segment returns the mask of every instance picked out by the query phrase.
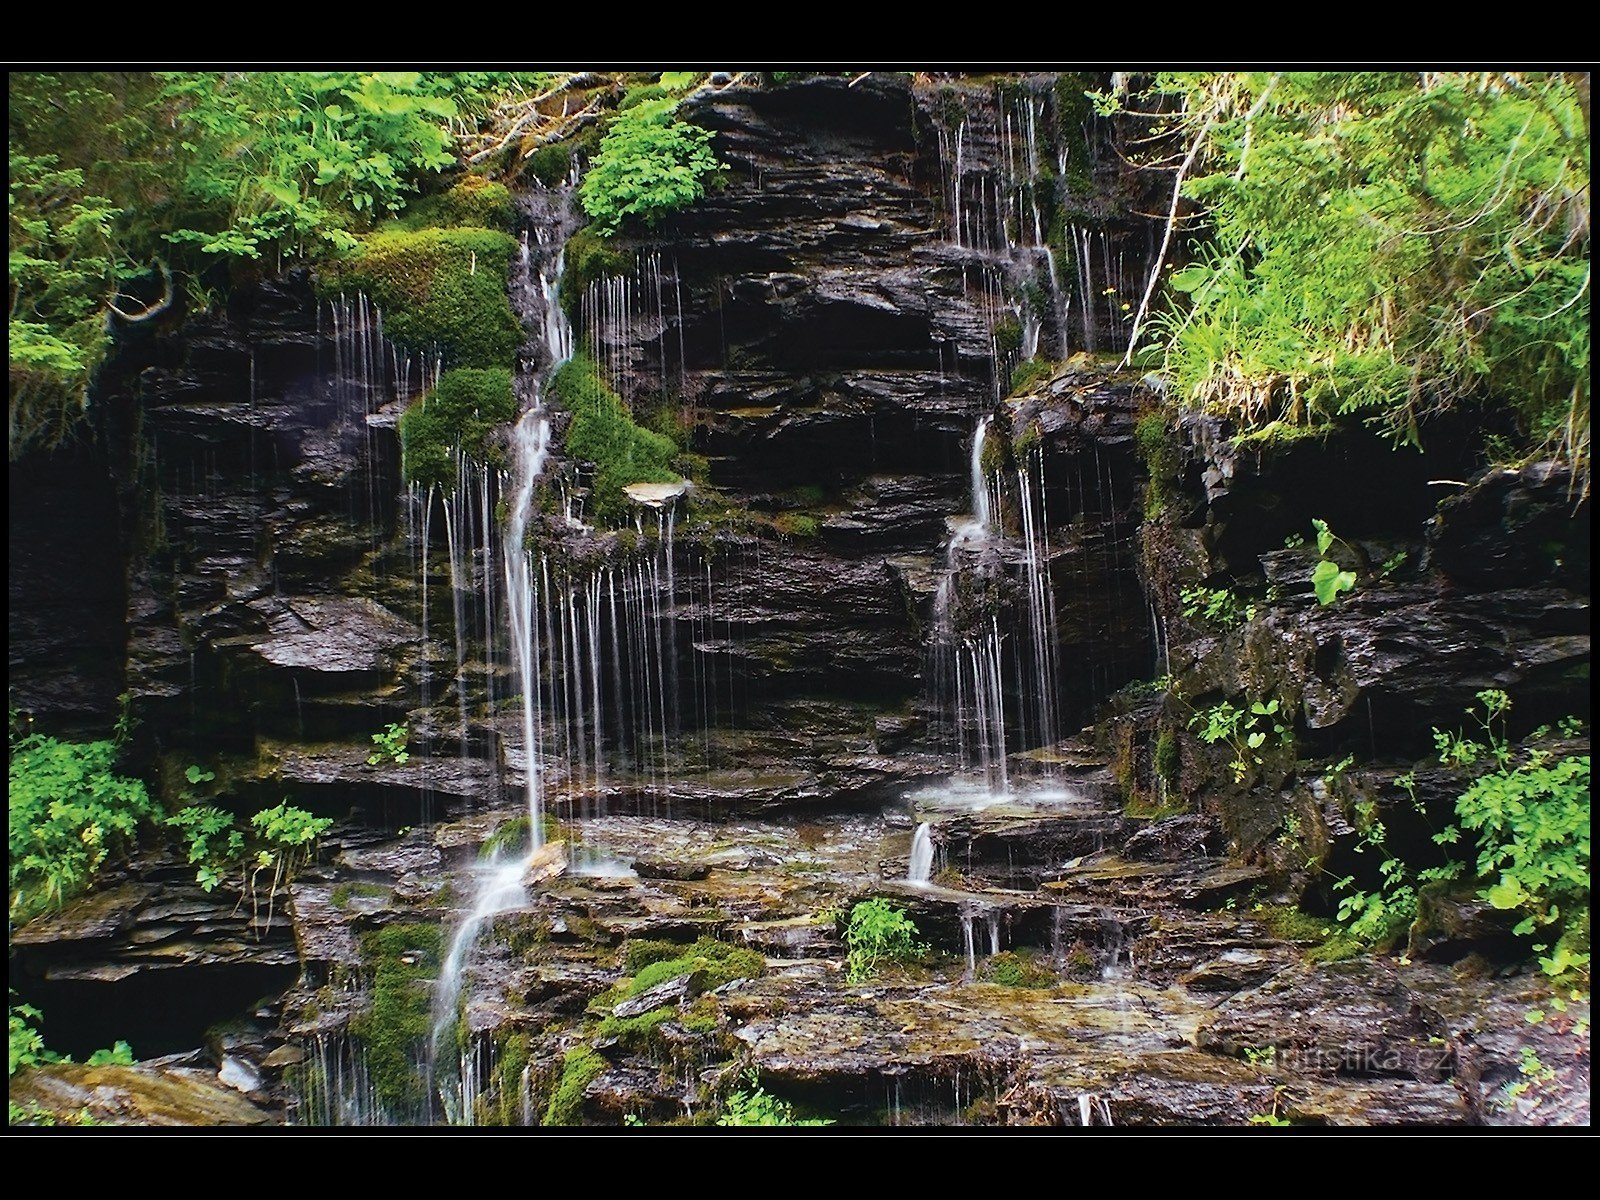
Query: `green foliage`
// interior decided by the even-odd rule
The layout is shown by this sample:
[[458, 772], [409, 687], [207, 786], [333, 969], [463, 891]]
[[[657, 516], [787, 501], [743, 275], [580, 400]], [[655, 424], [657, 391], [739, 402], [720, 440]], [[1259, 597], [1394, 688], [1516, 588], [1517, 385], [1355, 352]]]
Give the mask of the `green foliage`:
[[478, 96], [451, 73], [404, 71], [364, 72], [299, 72], [175, 73], [163, 75], [181, 149], [181, 186], [188, 220], [167, 236], [176, 243], [192, 243], [209, 253], [256, 259], [270, 246], [289, 253], [315, 252], [321, 246], [349, 248], [352, 231], [369, 224], [375, 215], [399, 210], [415, 190], [418, 178], [454, 165], [452, 122], [462, 115], [461, 99], [472, 103]]
[[1252, 764], [1260, 765], [1265, 761], [1259, 753], [1270, 739], [1284, 746], [1292, 745], [1294, 737], [1289, 715], [1280, 711], [1280, 702], [1274, 699], [1269, 701], [1253, 701], [1248, 710], [1237, 707], [1225, 700], [1191, 715], [1189, 725], [1206, 744], [1224, 743], [1235, 755], [1230, 764], [1236, 782], [1243, 782]]
[[[509, 368], [458, 368], [445, 372], [432, 390], [410, 403], [399, 422], [406, 478], [420, 485], [453, 492], [458, 480], [457, 453], [462, 453], [479, 463], [491, 458], [491, 435], [496, 427], [514, 420], [516, 411]], [[380, 742], [380, 746], [396, 762], [405, 762]], [[404, 735], [404, 726], [390, 725], [390, 731], [397, 729]], [[392, 734], [372, 735], [375, 742]], [[404, 736], [399, 751], [404, 754]]]
[[109, 342], [104, 325], [104, 306], [115, 292], [122, 262], [114, 241], [113, 226], [121, 211], [103, 196], [87, 194], [83, 171], [61, 167], [58, 155], [23, 155], [13, 140], [9, 161], [9, 257], [10, 305], [9, 330], [11, 409], [8, 452], [13, 461], [31, 444], [54, 445], [65, 437], [83, 409], [85, 385]]
[[[518, 80], [514, 74], [482, 72], [256, 72], [16, 71], [9, 74], [11, 346], [10, 452], [13, 459], [30, 444], [52, 444], [70, 432], [84, 408], [86, 384], [108, 341], [105, 322], [112, 304], [130, 317], [165, 308], [186, 280], [191, 296], [210, 304], [237, 261], [320, 254], [350, 246], [378, 215], [396, 210], [415, 191], [418, 180], [454, 162], [454, 139]], [[161, 275], [160, 300], [150, 284]]]
[[42, 1021], [42, 1015], [37, 1008], [24, 1004], [16, 1004], [16, 992], [11, 989], [8, 1010], [9, 1042], [9, 1074], [14, 1076], [20, 1068], [36, 1066], [61, 1060], [60, 1056], [48, 1050], [37, 1024]]
[[[1485, 768], [1458, 797], [1455, 823], [1435, 831], [1432, 841], [1447, 850], [1462, 840], [1463, 830], [1476, 834], [1476, 857], [1471, 866], [1480, 886], [1479, 896], [1495, 907], [1524, 913], [1514, 932], [1545, 939], [1534, 945], [1543, 969], [1552, 976], [1588, 970], [1587, 935], [1591, 869], [1589, 755], [1557, 757], [1540, 746], [1513, 747], [1503, 727], [1512, 702], [1505, 692], [1490, 688], [1477, 694], [1481, 711], [1467, 710], [1481, 732], [1473, 737], [1434, 729], [1438, 761], [1448, 766]], [[1378, 891], [1355, 890], [1350, 876], [1336, 882], [1343, 893], [1339, 914], [1354, 934], [1370, 942], [1389, 936], [1416, 917], [1418, 886], [1460, 878], [1466, 864], [1457, 860], [1419, 870], [1389, 853], [1385, 828], [1370, 804], [1357, 808], [1362, 822], [1362, 848], [1383, 854]], [[1409, 775], [1398, 780], [1419, 815], [1426, 819]]]
[[835, 1124], [833, 1120], [818, 1118], [803, 1119], [796, 1116], [793, 1105], [767, 1092], [760, 1085], [757, 1071], [751, 1070], [746, 1074], [746, 1086], [729, 1097], [723, 1113], [717, 1119], [718, 1126], [730, 1127], [777, 1126], [823, 1126]]
[[1586, 111], [1572, 72], [1172, 72], [1156, 77], [1168, 112], [1175, 93], [1184, 108], [1180, 136], [1201, 149], [1184, 191], [1204, 207], [1214, 236], [1170, 282], [1179, 298], [1162, 326], [1166, 368], [1181, 395], [1250, 428], [1303, 426], [1361, 413], [1405, 440], [1417, 441], [1420, 418], [1467, 401], [1513, 407], [1529, 448], [1541, 445], [1584, 464], [1589, 440], [1589, 144]]
[[254, 856], [246, 860], [245, 890], [251, 899], [253, 910], [259, 912], [259, 883], [261, 876], [270, 872], [267, 899], [267, 926], [271, 924], [276, 896], [301, 868], [315, 858], [317, 840], [334, 824], [331, 818], [319, 818], [284, 801], [277, 806], [257, 812], [251, 819], [251, 848]]
[[1214, 589], [1198, 586], [1183, 589], [1180, 594], [1182, 615], [1189, 620], [1202, 622], [1214, 628], [1225, 630], [1237, 627], [1254, 619], [1256, 612], [1253, 604], [1243, 603], [1228, 589]]
[[403, 1114], [421, 1101], [421, 1080], [414, 1059], [431, 1030], [431, 1002], [427, 984], [437, 963], [441, 938], [439, 926], [423, 924], [396, 924], [361, 934], [362, 957], [371, 975], [369, 1009], [350, 1020], [351, 1031], [362, 1040], [376, 1096], [390, 1114]]
[[[1441, 761], [1470, 763], [1486, 757], [1494, 766], [1472, 782], [1457, 800], [1457, 816], [1462, 828], [1477, 835], [1476, 875], [1486, 884], [1481, 894], [1493, 907], [1526, 913], [1516, 932], [1529, 934], [1558, 931], [1588, 906], [1590, 893], [1591, 846], [1590, 756], [1556, 757], [1539, 746], [1514, 754], [1504, 734], [1504, 719], [1511, 702], [1504, 692], [1490, 690], [1478, 693], [1482, 715], [1469, 711], [1483, 731], [1485, 743], [1473, 743], [1461, 735], [1436, 735]], [[1569, 951], [1557, 967], [1587, 966]]]
[[579, 1124], [584, 1092], [588, 1085], [606, 1069], [606, 1060], [590, 1046], [574, 1046], [564, 1056], [562, 1076], [551, 1097], [541, 1123], [545, 1126], [571, 1126]]
[[1049, 360], [1035, 356], [1025, 360], [1018, 364], [1012, 372], [1011, 378], [1010, 395], [1015, 396], [1025, 393], [1035, 384], [1052, 376], [1057, 364]]
[[233, 815], [215, 807], [195, 805], [186, 808], [165, 819], [164, 824], [181, 832], [189, 864], [197, 867], [196, 880], [208, 894], [221, 882], [225, 873], [243, 861], [245, 855], [244, 834], [235, 827]]
[[408, 725], [402, 723], [389, 723], [383, 730], [370, 736], [377, 749], [367, 760], [368, 765], [375, 766], [387, 760], [402, 766], [410, 760], [407, 746], [409, 735]]
[[[43, 1019], [40, 1010], [30, 1005], [16, 1003], [16, 991], [11, 989], [8, 1010], [9, 1044], [9, 1075], [14, 1076], [19, 1069], [72, 1061], [47, 1049], [38, 1025]], [[118, 1040], [111, 1048], [94, 1050], [85, 1061], [87, 1066], [131, 1065], [136, 1061], [128, 1041]]]
[[600, 234], [611, 235], [629, 218], [653, 228], [662, 215], [689, 205], [703, 197], [707, 182], [721, 169], [709, 145], [713, 134], [677, 116], [677, 100], [669, 96], [644, 101], [617, 112], [579, 188], [579, 200]]
[[403, 348], [442, 351], [448, 365], [463, 367], [505, 367], [512, 362], [523, 335], [506, 293], [507, 272], [518, 243], [507, 234], [495, 230], [467, 227], [451, 229], [384, 230], [360, 239], [344, 256], [323, 264], [317, 282], [322, 292], [363, 291], [383, 310], [385, 334]]
[[912, 960], [926, 952], [927, 946], [917, 941], [918, 930], [904, 909], [894, 907], [883, 898], [873, 898], [858, 903], [852, 908], [844, 936], [847, 953], [847, 977], [850, 983], [861, 982], [873, 976], [883, 962]]
[[601, 381], [592, 362], [580, 354], [564, 364], [552, 377], [551, 389], [572, 415], [565, 442], [568, 457], [593, 466], [589, 515], [596, 521], [614, 525], [627, 515], [628, 503], [622, 488], [634, 482], [669, 483], [683, 478], [672, 464], [677, 449], [669, 439], [638, 426], [615, 393]]
[[111, 1065], [132, 1066], [136, 1060], [128, 1042], [119, 1040], [109, 1049], [94, 1050], [86, 1060], [86, 1065], [93, 1067]]
[[1340, 540], [1333, 535], [1326, 522], [1319, 519], [1313, 519], [1312, 523], [1316, 536], [1318, 553], [1324, 557], [1316, 564], [1311, 577], [1313, 589], [1321, 605], [1326, 606], [1333, 603], [1339, 594], [1354, 588], [1357, 579], [1353, 572], [1343, 569], [1334, 561], [1326, 557], [1329, 553], [1334, 542]]
[[158, 811], [142, 781], [115, 774], [116, 747], [113, 742], [69, 743], [35, 733], [11, 738], [9, 768], [9, 911], [12, 922], [25, 921], [50, 905], [58, 905], [89, 886], [107, 859], [132, 843], [141, 822], [154, 819]]

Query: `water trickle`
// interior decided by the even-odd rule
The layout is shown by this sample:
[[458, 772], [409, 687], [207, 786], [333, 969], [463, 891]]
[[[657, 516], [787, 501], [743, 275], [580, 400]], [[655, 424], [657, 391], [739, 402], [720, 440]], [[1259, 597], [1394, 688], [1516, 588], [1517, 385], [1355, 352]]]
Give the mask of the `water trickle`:
[[[468, 956], [486, 922], [496, 915], [523, 906], [527, 898], [521, 881], [530, 861], [525, 857], [502, 861], [498, 853], [476, 870], [474, 907], [455, 929], [434, 993], [434, 1020], [429, 1043], [429, 1061], [433, 1066], [435, 1087], [444, 1103], [446, 1119], [452, 1124], [470, 1123], [474, 1109], [472, 1102], [476, 1073], [469, 1061], [458, 1064], [453, 1081], [439, 1079], [440, 1047], [451, 1043], [459, 1017], [458, 1011]], [[471, 1040], [461, 1056], [467, 1059]]]
[[907, 878], [911, 884], [926, 884], [931, 880], [934, 851], [930, 824], [925, 822], [918, 825], [914, 834]]

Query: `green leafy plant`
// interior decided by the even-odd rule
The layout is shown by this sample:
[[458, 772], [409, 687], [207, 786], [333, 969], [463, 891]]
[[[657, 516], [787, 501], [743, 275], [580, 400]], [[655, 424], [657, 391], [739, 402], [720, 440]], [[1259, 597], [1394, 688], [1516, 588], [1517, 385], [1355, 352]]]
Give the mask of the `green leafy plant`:
[[189, 806], [165, 819], [165, 825], [179, 831], [183, 838], [188, 863], [197, 867], [196, 881], [207, 894], [215, 889], [228, 871], [242, 861], [244, 854], [244, 835], [235, 826], [233, 815], [215, 806]]
[[1170, 275], [1174, 301], [1159, 325], [1162, 358], [1176, 394], [1255, 430], [1301, 431], [1355, 413], [1410, 442], [1420, 442], [1428, 415], [1461, 406], [1514, 407], [1523, 448], [1551, 451], [1585, 465], [1589, 438], [1589, 149], [1587, 76], [1580, 72], [1189, 71], [1157, 74], [1146, 98], [1128, 101], [1164, 121], [1188, 150], [1176, 186], [1205, 209], [1213, 233], [1188, 265]]
[[687, 206], [703, 197], [707, 183], [722, 168], [710, 148], [712, 133], [677, 116], [678, 99], [668, 96], [640, 102], [617, 113], [578, 189], [581, 204], [601, 234], [614, 233], [626, 219], [634, 219], [651, 228], [665, 214]]
[[872, 977], [883, 962], [911, 960], [926, 952], [927, 946], [917, 941], [918, 932], [914, 923], [903, 909], [897, 908], [881, 898], [875, 898], [855, 904], [851, 911], [844, 936], [847, 953], [847, 979], [853, 984]]
[[42, 1020], [42, 1013], [34, 1006], [16, 1003], [16, 993], [13, 988], [10, 992], [10, 1001], [8, 1009], [9, 1045], [9, 1074], [14, 1076], [20, 1068], [61, 1061], [61, 1057], [47, 1049], [42, 1033], [37, 1026]]
[[1235, 755], [1229, 765], [1237, 783], [1244, 780], [1252, 764], [1260, 765], [1265, 761], [1260, 753], [1270, 739], [1286, 746], [1293, 743], [1294, 735], [1288, 716], [1280, 711], [1280, 701], [1275, 699], [1268, 701], [1253, 701], [1248, 709], [1240, 708], [1225, 700], [1193, 714], [1188, 724], [1206, 744], [1225, 744]]
[[289, 881], [299, 869], [315, 857], [317, 839], [333, 825], [332, 818], [319, 818], [284, 801], [277, 806], [256, 813], [251, 819], [252, 835], [256, 848], [248, 869], [247, 888], [254, 909], [258, 910], [258, 879], [265, 872], [271, 872], [267, 901], [267, 926], [271, 925], [274, 901], [281, 887]]
[[58, 905], [89, 886], [108, 859], [133, 843], [141, 823], [153, 819], [158, 811], [142, 781], [115, 773], [116, 748], [113, 742], [71, 743], [36, 734], [12, 735], [9, 765], [9, 854], [10, 916], [13, 921], [25, 920], [50, 905]]
[[[1514, 747], [1504, 730], [1511, 697], [1496, 688], [1477, 693], [1480, 708], [1467, 710], [1479, 730], [1472, 735], [1434, 729], [1438, 762], [1448, 766], [1485, 768], [1457, 798], [1456, 821], [1434, 832], [1433, 841], [1445, 850], [1461, 842], [1464, 831], [1477, 835], [1477, 854], [1472, 866], [1483, 899], [1495, 907], [1524, 913], [1514, 932], [1543, 938], [1533, 946], [1544, 972], [1553, 976], [1585, 972], [1589, 967], [1587, 911], [1590, 893], [1590, 756], [1560, 758], [1539, 746]], [[1378, 891], [1357, 890], [1348, 875], [1334, 885], [1345, 894], [1338, 913], [1354, 934], [1370, 942], [1389, 936], [1416, 917], [1418, 885], [1460, 879], [1468, 864], [1455, 860], [1417, 870], [1392, 854], [1387, 847], [1387, 833], [1370, 801], [1356, 809], [1363, 828], [1358, 850], [1372, 849], [1383, 855]], [[1397, 780], [1421, 818], [1427, 819], [1409, 774]]]
[[1219, 629], [1232, 629], [1253, 620], [1256, 614], [1255, 605], [1242, 602], [1228, 589], [1214, 589], [1197, 586], [1183, 589], [1180, 594], [1181, 610], [1184, 617], [1192, 621], [1199, 621]]
[[381, 731], [370, 736], [377, 749], [367, 759], [368, 765], [376, 766], [387, 760], [402, 766], [410, 760], [407, 745], [409, 738], [409, 729], [405, 723], [390, 723]]
[[1312, 524], [1315, 530], [1318, 553], [1323, 556], [1314, 568], [1311, 578], [1313, 589], [1321, 606], [1331, 605], [1341, 593], [1353, 589], [1356, 582], [1356, 574], [1342, 568], [1327, 556], [1334, 542], [1341, 541], [1332, 534], [1326, 522], [1314, 518]]
[[[1441, 761], [1473, 763], [1485, 757], [1493, 766], [1469, 785], [1456, 802], [1460, 827], [1477, 835], [1476, 874], [1485, 882], [1482, 897], [1496, 908], [1525, 913], [1514, 932], [1527, 935], [1564, 930], [1571, 919], [1587, 909], [1590, 893], [1590, 759], [1588, 755], [1560, 758], [1540, 747], [1527, 748], [1517, 755], [1510, 745], [1503, 726], [1512, 702], [1506, 692], [1490, 689], [1477, 694], [1483, 713], [1469, 712], [1482, 730], [1485, 743], [1459, 735], [1436, 735]], [[1566, 945], [1542, 963], [1552, 975], [1588, 965], [1588, 954]], [[1548, 941], [1535, 948], [1548, 949]]]
[[758, 1073], [751, 1069], [745, 1076], [745, 1087], [729, 1096], [723, 1112], [717, 1119], [717, 1125], [725, 1127], [775, 1126], [826, 1126], [836, 1123], [830, 1119], [797, 1117], [792, 1104], [767, 1092], [760, 1086]]

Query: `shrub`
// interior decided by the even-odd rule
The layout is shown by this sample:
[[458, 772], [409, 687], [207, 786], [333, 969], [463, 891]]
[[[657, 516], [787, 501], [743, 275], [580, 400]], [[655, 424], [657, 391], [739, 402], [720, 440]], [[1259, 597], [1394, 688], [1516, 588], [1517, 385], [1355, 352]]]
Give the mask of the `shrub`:
[[926, 945], [918, 942], [916, 926], [903, 909], [896, 908], [880, 897], [857, 903], [851, 911], [845, 935], [847, 951], [847, 977], [852, 984], [873, 977], [882, 962], [913, 960], [927, 950]]
[[140, 822], [153, 819], [159, 812], [142, 781], [114, 773], [117, 750], [113, 742], [70, 743], [35, 734], [12, 739], [9, 766], [9, 908], [12, 921], [24, 921], [50, 905], [58, 905], [88, 887], [107, 860], [134, 842]]
[[625, 219], [633, 218], [652, 228], [663, 214], [685, 207], [703, 197], [707, 180], [722, 168], [709, 147], [712, 133], [676, 116], [677, 101], [669, 96], [647, 99], [618, 113], [604, 137], [579, 190], [580, 201], [601, 234], [613, 234]]

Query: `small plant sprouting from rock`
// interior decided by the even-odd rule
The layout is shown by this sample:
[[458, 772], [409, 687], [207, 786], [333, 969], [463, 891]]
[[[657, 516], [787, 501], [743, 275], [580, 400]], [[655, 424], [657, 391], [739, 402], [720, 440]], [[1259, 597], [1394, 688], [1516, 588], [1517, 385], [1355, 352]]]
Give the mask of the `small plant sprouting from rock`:
[[729, 1096], [724, 1112], [717, 1118], [717, 1125], [725, 1127], [793, 1126], [823, 1126], [835, 1124], [831, 1118], [797, 1118], [792, 1104], [766, 1091], [760, 1086], [758, 1074], [753, 1068], [745, 1074], [745, 1087]]
[[[1456, 799], [1456, 820], [1433, 833], [1433, 841], [1443, 849], [1460, 843], [1463, 830], [1476, 833], [1478, 853], [1472, 867], [1480, 885], [1479, 896], [1495, 908], [1523, 913], [1514, 933], [1541, 939], [1532, 946], [1543, 972], [1552, 977], [1585, 977], [1590, 967], [1588, 910], [1590, 895], [1590, 756], [1556, 757], [1550, 749], [1511, 744], [1504, 724], [1512, 703], [1506, 692], [1491, 688], [1476, 694], [1482, 711], [1467, 709], [1484, 738], [1434, 729], [1438, 762], [1457, 767], [1488, 766]], [[1356, 889], [1351, 875], [1336, 881], [1336, 890], [1344, 893], [1338, 914], [1356, 936], [1373, 943], [1391, 935], [1416, 917], [1419, 885], [1458, 879], [1468, 866], [1463, 860], [1417, 869], [1389, 851], [1386, 829], [1371, 801], [1357, 808], [1363, 827], [1361, 849], [1383, 854], [1376, 891]], [[1396, 780], [1419, 815], [1427, 819], [1410, 773]], [[1560, 723], [1564, 736], [1581, 730], [1581, 721], [1568, 717]], [[1548, 726], [1532, 732], [1530, 743], [1549, 735]]]
[[1356, 578], [1354, 572], [1343, 569], [1328, 556], [1334, 542], [1348, 545], [1332, 534], [1326, 521], [1313, 519], [1312, 524], [1316, 534], [1318, 552], [1322, 557], [1313, 570], [1311, 581], [1319, 603], [1324, 606], [1334, 603], [1340, 593], [1354, 589]]
[[883, 962], [913, 960], [927, 950], [926, 945], [917, 941], [918, 930], [904, 910], [897, 908], [879, 897], [856, 904], [851, 911], [844, 939], [847, 949], [847, 977], [850, 983], [861, 982], [873, 976]]
[[1254, 701], [1247, 711], [1225, 700], [1192, 716], [1189, 723], [1201, 740], [1209, 744], [1225, 743], [1235, 754], [1230, 766], [1236, 782], [1243, 782], [1252, 764], [1261, 765], [1264, 760], [1259, 752], [1271, 737], [1284, 746], [1292, 744], [1294, 735], [1288, 716], [1280, 711], [1280, 701], [1275, 699], [1268, 701]]
[[407, 746], [409, 735], [408, 727], [401, 723], [389, 723], [384, 730], [370, 736], [377, 749], [367, 759], [368, 766], [377, 766], [388, 760], [397, 765], [403, 765], [409, 761]]
[[1182, 615], [1188, 620], [1202, 622], [1217, 629], [1226, 630], [1245, 624], [1254, 619], [1256, 612], [1254, 604], [1242, 603], [1229, 589], [1215, 589], [1198, 586], [1184, 589], [1180, 594]]

